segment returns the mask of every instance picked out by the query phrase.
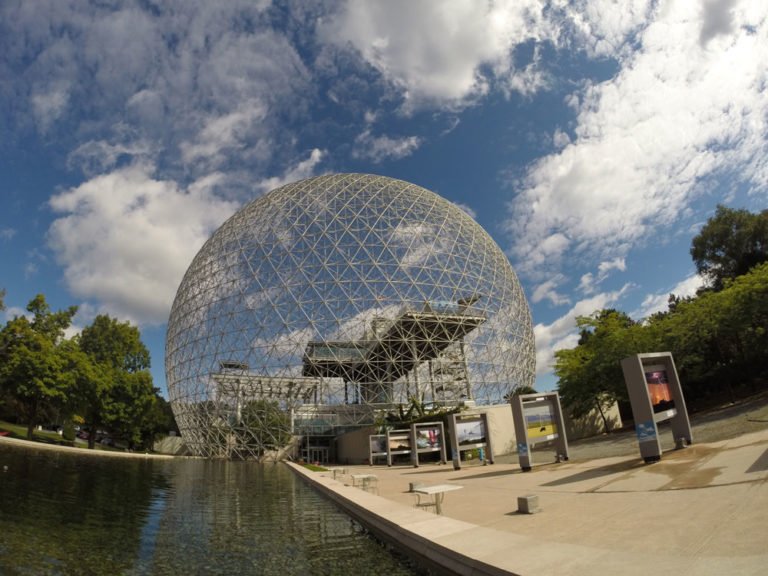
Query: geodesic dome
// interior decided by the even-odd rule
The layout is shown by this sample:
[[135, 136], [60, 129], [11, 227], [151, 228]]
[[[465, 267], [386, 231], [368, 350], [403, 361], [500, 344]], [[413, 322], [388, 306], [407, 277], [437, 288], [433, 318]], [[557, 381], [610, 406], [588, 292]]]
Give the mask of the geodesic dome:
[[283, 186], [247, 204], [219, 228], [195, 257], [178, 290], [169, 319], [166, 346], [166, 374], [171, 405], [185, 442], [197, 455], [255, 457], [286, 442], [292, 433], [372, 423], [378, 411], [414, 402], [436, 406], [454, 406], [469, 399], [479, 404], [499, 403], [517, 387], [533, 385], [535, 363], [534, 340], [529, 308], [516, 275], [501, 249], [469, 215], [452, 203], [419, 186], [391, 178], [361, 174], [338, 174], [317, 177]]

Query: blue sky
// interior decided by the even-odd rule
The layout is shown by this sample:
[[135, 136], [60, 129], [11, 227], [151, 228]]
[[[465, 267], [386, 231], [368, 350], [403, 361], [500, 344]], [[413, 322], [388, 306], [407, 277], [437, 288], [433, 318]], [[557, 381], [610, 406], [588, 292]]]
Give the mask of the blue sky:
[[74, 331], [102, 312], [137, 323], [151, 351], [155, 384], [163, 388], [165, 322], [182, 275], [207, 237], [242, 204], [286, 182], [329, 172], [368, 172], [409, 180], [466, 208], [508, 254], [530, 300], [537, 341], [537, 388], [552, 389], [552, 351], [576, 345], [575, 318], [605, 307], [621, 308], [638, 320], [665, 307], [668, 294], [689, 295], [701, 284], [689, 255], [690, 241], [718, 204], [764, 210], [768, 191], [768, 7], [763, 0], [672, 0], [667, 2], [591, 0], [280, 2], [130, 1], [102, 2], [5, 0], [0, 6], [0, 288], [7, 289], [5, 318], [18, 314], [35, 294], [44, 293], [54, 308], [79, 305]]

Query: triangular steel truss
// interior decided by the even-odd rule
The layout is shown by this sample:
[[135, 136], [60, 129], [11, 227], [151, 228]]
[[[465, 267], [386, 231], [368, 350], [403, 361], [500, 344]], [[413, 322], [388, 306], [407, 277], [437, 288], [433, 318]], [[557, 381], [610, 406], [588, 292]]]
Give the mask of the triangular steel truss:
[[333, 433], [373, 422], [378, 412], [416, 401], [451, 406], [469, 398], [480, 404], [498, 403], [516, 387], [533, 385], [535, 362], [533, 332], [529, 310], [520, 284], [505, 255], [485, 231], [459, 207], [422, 188], [396, 179], [360, 174], [321, 176], [284, 186], [250, 203], [228, 220], [206, 243], [190, 266], [177, 293], [168, 326], [165, 366], [170, 400], [183, 437], [193, 452], [207, 457], [260, 457], [284, 444], [289, 434]]

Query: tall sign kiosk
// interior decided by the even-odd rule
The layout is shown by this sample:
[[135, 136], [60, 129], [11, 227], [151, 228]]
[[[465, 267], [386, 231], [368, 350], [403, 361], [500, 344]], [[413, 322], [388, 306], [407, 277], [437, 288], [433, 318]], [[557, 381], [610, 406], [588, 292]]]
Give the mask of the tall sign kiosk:
[[641, 456], [647, 464], [661, 459], [662, 451], [658, 428], [658, 422], [670, 421], [672, 433], [677, 446], [692, 443], [692, 432], [683, 394], [671, 352], [635, 354], [622, 360], [622, 368], [631, 404]]
[[454, 414], [449, 416], [449, 429], [451, 440], [453, 467], [458, 471], [461, 467], [461, 456], [464, 452], [476, 450], [481, 454], [480, 459], [483, 463], [493, 464], [494, 460], [487, 413], [465, 414]]
[[518, 452], [518, 457], [521, 468], [524, 472], [530, 471], [532, 464], [531, 448], [537, 443], [553, 441], [558, 454], [558, 461], [569, 459], [568, 447], [562, 411], [557, 391], [547, 393], [514, 395], [511, 401]]

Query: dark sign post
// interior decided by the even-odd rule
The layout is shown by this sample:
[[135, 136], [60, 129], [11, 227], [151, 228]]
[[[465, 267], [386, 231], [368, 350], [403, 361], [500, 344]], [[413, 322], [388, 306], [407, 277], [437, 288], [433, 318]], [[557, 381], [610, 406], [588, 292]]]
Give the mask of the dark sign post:
[[550, 393], [514, 395], [511, 401], [520, 466], [526, 472], [531, 470], [532, 462], [531, 448], [537, 443], [554, 441], [559, 461], [569, 459], [567, 439], [558, 392], [548, 392]]
[[658, 432], [658, 423], [669, 420], [675, 444], [679, 446], [692, 443], [692, 432], [682, 390], [671, 352], [636, 354], [622, 360], [622, 367], [631, 405], [641, 455], [646, 463], [661, 460], [662, 450]]

